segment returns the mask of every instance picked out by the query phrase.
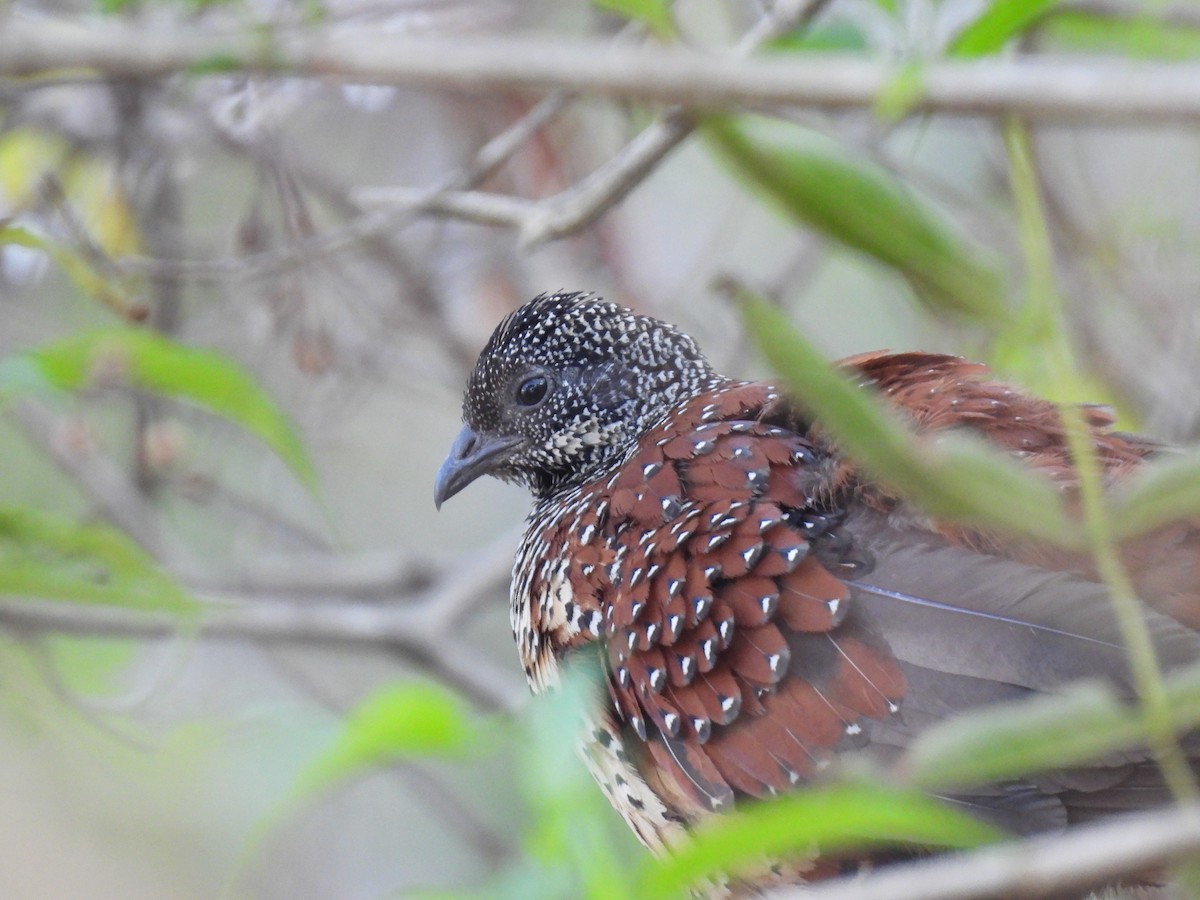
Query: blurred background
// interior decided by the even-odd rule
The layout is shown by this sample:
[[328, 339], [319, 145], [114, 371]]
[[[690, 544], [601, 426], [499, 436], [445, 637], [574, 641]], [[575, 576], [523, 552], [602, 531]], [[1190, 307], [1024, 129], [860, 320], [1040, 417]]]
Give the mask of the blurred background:
[[[0, 526], [0, 830], [0, 896], [378, 898], [424, 889], [526, 893], [533, 877], [547, 895], [572, 896], [572, 878], [548, 865], [538, 834], [555, 800], [535, 766], [547, 728], [530, 717], [508, 625], [507, 575], [528, 499], [516, 488], [482, 481], [435, 513], [431, 479], [458, 427], [460, 394], [476, 352], [503, 314], [540, 291], [588, 290], [676, 323], [697, 337], [719, 370], [746, 377], [765, 374], [726, 290], [732, 282], [773, 299], [830, 358], [881, 348], [943, 350], [982, 359], [1030, 389], [1055, 394], [1045, 360], [1061, 338], [1073, 347], [1074, 399], [1115, 404], [1123, 426], [1186, 444], [1200, 432], [1200, 140], [1194, 108], [1146, 119], [1109, 109], [1101, 92], [1075, 117], [913, 109], [923, 67], [971, 56], [981, 76], [1045, 56], [1077, 66], [1181, 65], [1200, 54], [1200, 5], [1099, 0], [997, 4], [963, 0], [585, 2], [573, 0], [144, 0], [13, 0], [0, 9], [0, 32], [43, 61], [19, 71], [0, 60]], [[134, 64], [55, 62], [61, 25], [131, 35], [297, 34], [516, 39], [520, 46], [685, 47], [702, 54], [888, 62], [897, 74], [877, 101], [842, 110], [749, 103], [759, 118], [723, 120], [780, 162], [773, 176], [733, 144], [668, 106], [544, 89], [355, 81], [316, 70], [273, 73], [227, 61], [147, 73]], [[400, 707], [413, 713], [414, 746], [374, 731]], [[538, 232], [532, 213], [587, 207], [562, 233]], [[636, 865], [642, 851], [616, 826], [611, 851]], [[1047, 233], [1022, 205], [1019, 187], [1032, 187]], [[592, 204], [596, 172], [621, 184]], [[1003, 328], [985, 314], [999, 306], [1015, 314]], [[602, 800], [588, 815], [613, 825]], [[480, 733], [457, 741], [463, 720]]]

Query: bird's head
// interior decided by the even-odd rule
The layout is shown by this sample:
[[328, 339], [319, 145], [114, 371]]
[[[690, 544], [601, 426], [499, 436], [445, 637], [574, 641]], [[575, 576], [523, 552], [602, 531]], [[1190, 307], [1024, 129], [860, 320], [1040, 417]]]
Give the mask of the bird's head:
[[622, 461], [639, 436], [680, 403], [722, 380], [710, 367], [691, 338], [657, 319], [639, 315], [591, 294], [563, 293], [536, 297], [502, 321], [479, 356], [468, 383], [463, 404], [464, 426], [437, 475], [434, 498], [438, 506], [484, 473], [526, 485], [539, 499], [579, 485]]

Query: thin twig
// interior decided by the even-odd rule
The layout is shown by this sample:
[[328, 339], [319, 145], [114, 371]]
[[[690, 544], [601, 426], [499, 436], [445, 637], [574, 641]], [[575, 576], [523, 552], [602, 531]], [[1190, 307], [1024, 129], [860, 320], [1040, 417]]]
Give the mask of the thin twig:
[[[199, 283], [215, 283], [271, 277], [290, 270], [301, 263], [308, 263], [395, 233], [421, 213], [440, 211], [440, 198], [447, 194], [470, 188], [486, 179], [510, 158], [530, 137], [560, 114], [570, 101], [570, 95], [558, 91], [542, 100], [510, 126], [485, 143], [466, 166], [452, 171], [428, 186], [410, 189], [404, 195], [406, 202], [391, 204], [385, 209], [355, 210], [358, 214], [345, 225], [261, 253], [209, 259], [161, 259], [145, 256], [129, 255], [110, 261], [111, 269], [119, 274], [149, 277], [177, 276]], [[353, 204], [362, 203], [362, 198], [346, 197]]]
[[[538, 202], [488, 193], [461, 191], [443, 191], [424, 206], [423, 210], [466, 219], [481, 224], [505, 225], [516, 228], [522, 245], [531, 246], [571, 234], [591, 224], [638, 186], [666, 155], [683, 141], [695, 129], [692, 117], [681, 105], [667, 110], [610, 159], [581, 181], [557, 195]], [[733, 59], [745, 58], [765, 42], [787, 31], [807, 24], [827, 5], [828, 0], [791, 0], [777, 5], [769, 15], [763, 17], [739, 40], [733, 51]], [[358, 194], [365, 202], [387, 201], [411, 208], [419, 204], [420, 198], [393, 189], [381, 191], [364, 190]]]

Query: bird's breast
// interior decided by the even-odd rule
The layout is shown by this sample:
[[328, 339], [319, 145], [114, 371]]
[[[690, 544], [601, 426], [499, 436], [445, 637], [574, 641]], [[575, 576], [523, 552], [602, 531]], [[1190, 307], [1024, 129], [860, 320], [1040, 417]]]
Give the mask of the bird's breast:
[[604, 539], [607, 503], [596, 496], [596, 491], [578, 490], [563, 498], [536, 506], [527, 521], [526, 530], [515, 561], [511, 586], [511, 626], [529, 685], [538, 694], [559, 682], [559, 662], [564, 653], [600, 637], [603, 625], [602, 597], [609, 585], [612, 568], [617, 561], [617, 553]]

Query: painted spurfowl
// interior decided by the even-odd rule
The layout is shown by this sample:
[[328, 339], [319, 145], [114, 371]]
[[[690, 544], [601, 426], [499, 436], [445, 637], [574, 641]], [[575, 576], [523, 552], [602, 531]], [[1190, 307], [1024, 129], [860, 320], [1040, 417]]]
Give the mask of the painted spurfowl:
[[[845, 748], [864, 749], [887, 764], [927, 726], [963, 710], [1054, 691], [1073, 678], [1103, 676], [1131, 694], [1130, 678], [1109, 601], [1086, 560], [1036, 544], [935, 522], [860, 471], [773, 384], [729, 379], [713, 371], [690, 336], [587, 294], [557, 294], [534, 299], [501, 322], [480, 356], [465, 393], [464, 426], [436, 478], [435, 499], [439, 505], [484, 473], [528, 486], [536, 500], [512, 569], [511, 624], [528, 682], [537, 693], [555, 685], [564, 656], [595, 641], [602, 645], [610, 700], [596, 721], [584, 756], [604, 791], [646, 846], [662, 852], [699, 818], [809, 781]], [[922, 434], [957, 428], [979, 434], [1069, 491], [1076, 481], [1056, 407], [990, 379], [986, 368], [955, 357], [926, 353], [866, 354], [843, 362], [843, 369], [894, 407]], [[981, 787], [954, 800], [1020, 834], [1051, 830], [1109, 813], [1169, 799], [1155, 764], [1134, 753], [1017, 782]], [[1161, 660], [1170, 668], [1200, 659], [1200, 526], [1181, 522], [1129, 549], [1129, 560]], [[1152, 441], [1112, 432], [1106, 413], [1088, 411], [1095, 446], [1109, 481], [1119, 479], [1158, 451]]]

